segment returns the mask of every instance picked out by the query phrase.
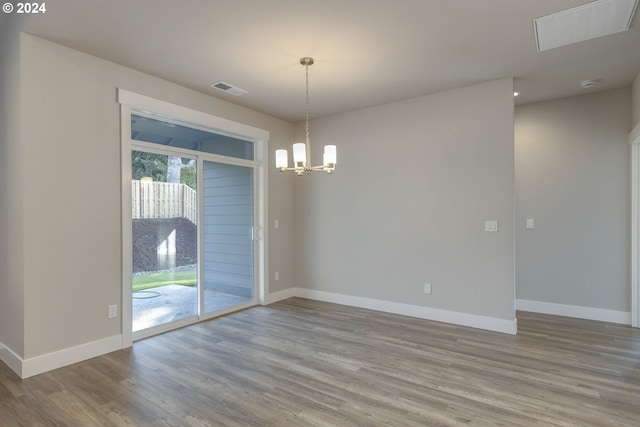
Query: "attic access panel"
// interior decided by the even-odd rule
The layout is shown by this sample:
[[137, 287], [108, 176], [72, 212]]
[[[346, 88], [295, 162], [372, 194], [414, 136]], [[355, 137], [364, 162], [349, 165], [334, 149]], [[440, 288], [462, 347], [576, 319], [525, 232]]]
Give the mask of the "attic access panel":
[[639, 0], [599, 0], [545, 16], [534, 20], [534, 29], [538, 51], [543, 51], [575, 43], [626, 31], [629, 29], [637, 4]]

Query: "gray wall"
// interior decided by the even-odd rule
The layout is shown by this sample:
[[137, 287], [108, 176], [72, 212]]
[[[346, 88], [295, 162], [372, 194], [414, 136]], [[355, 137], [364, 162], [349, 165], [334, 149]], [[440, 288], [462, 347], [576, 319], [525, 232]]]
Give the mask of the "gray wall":
[[633, 117], [632, 122], [632, 127], [634, 128], [640, 124], [640, 74], [639, 72], [633, 83], [632, 88], [632, 113]]
[[21, 82], [20, 71], [19, 30], [22, 18], [14, 15], [9, 19], [7, 14], [0, 29], [0, 244], [0, 351], [3, 343], [20, 357], [24, 356], [24, 290], [23, 285], [22, 193], [20, 188], [22, 180], [22, 150], [20, 130], [21, 106], [19, 91]]
[[[628, 136], [631, 128], [631, 99], [630, 88], [626, 88], [517, 107], [515, 118], [516, 225], [516, 294], [519, 299], [624, 311], [629, 311], [630, 279], [629, 249], [630, 245], [630, 172]], [[535, 219], [535, 230], [525, 229], [525, 218]]]
[[[514, 320], [513, 151], [513, 79], [505, 79], [460, 89], [319, 119], [311, 122], [312, 164], [322, 161], [322, 144], [338, 144], [338, 165], [333, 176], [318, 174], [297, 178], [295, 187], [296, 231], [296, 284], [316, 290], [416, 305], [510, 320]], [[484, 232], [484, 220], [499, 220], [500, 232]], [[432, 283], [433, 293], [427, 296], [423, 291], [424, 282]]]
[[[19, 99], [23, 115], [21, 142], [10, 140], [8, 153], [23, 151], [21, 158], [11, 157], [14, 170], [23, 174], [15, 190], [22, 192], [23, 203], [6, 207], [9, 222], [3, 218], [3, 228], [22, 228], [23, 236], [15, 235], [11, 240], [12, 245], [24, 244], [22, 274], [14, 273], [16, 292], [24, 292], [24, 329], [15, 333], [24, 335], [24, 358], [30, 358], [122, 333], [119, 320], [106, 319], [107, 306], [121, 301], [120, 162], [119, 106], [116, 101], [116, 88], [122, 88], [270, 131], [269, 159], [272, 163], [274, 148], [289, 145], [293, 135], [292, 124], [85, 54], [24, 33], [20, 38], [21, 88]], [[269, 173], [269, 217], [281, 219], [279, 233], [270, 233], [269, 263], [276, 263], [282, 280], [272, 283], [271, 291], [292, 286], [293, 222], [292, 176], [279, 175], [270, 162]], [[10, 338], [4, 343], [20, 350], [19, 338]], [[2, 206], [13, 198], [3, 195]], [[19, 321], [20, 307], [12, 317]]]

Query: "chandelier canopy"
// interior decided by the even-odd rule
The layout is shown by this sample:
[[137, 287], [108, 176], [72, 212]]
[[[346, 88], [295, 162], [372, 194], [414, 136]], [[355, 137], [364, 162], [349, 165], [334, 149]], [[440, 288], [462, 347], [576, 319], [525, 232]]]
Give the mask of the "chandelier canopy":
[[305, 112], [306, 119], [305, 128], [305, 142], [298, 142], [293, 144], [293, 155], [294, 167], [289, 167], [288, 162], [288, 153], [286, 149], [280, 149], [276, 150], [276, 166], [281, 172], [288, 171], [294, 171], [298, 176], [314, 171], [325, 172], [331, 174], [335, 169], [337, 158], [336, 145], [324, 145], [323, 164], [318, 166], [311, 166], [310, 157], [309, 118], [309, 78], [308, 69], [314, 62], [313, 58], [309, 57], [304, 57], [300, 59], [300, 64], [305, 66], [306, 76], [306, 89]]

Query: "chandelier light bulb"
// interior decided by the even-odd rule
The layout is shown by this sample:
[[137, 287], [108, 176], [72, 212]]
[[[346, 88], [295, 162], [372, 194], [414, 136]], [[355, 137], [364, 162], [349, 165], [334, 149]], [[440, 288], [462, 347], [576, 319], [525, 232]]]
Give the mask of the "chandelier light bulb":
[[280, 169], [284, 169], [288, 168], [288, 153], [286, 149], [280, 149], [276, 150], [276, 167]]
[[303, 164], [301, 165], [306, 166], [306, 148], [305, 143], [296, 143], [294, 144], [293, 145], [293, 153], [294, 163], [298, 168], [298, 165]]
[[325, 145], [324, 148], [324, 165], [326, 166], [331, 165], [335, 165], [337, 162], [337, 150], [335, 145]]

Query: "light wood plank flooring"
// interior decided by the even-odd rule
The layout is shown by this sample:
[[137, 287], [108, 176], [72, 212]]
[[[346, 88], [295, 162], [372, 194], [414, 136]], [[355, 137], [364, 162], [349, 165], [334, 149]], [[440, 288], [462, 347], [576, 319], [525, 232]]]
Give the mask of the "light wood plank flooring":
[[640, 331], [625, 326], [518, 312], [519, 333], [517, 337], [343, 306], [295, 298], [265, 307], [258, 307], [137, 342], [132, 347], [22, 381], [0, 362], [0, 426], [269, 426], [375, 426], [382, 425], [411, 426], [486, 425], [523, 426], [640, 426]]

